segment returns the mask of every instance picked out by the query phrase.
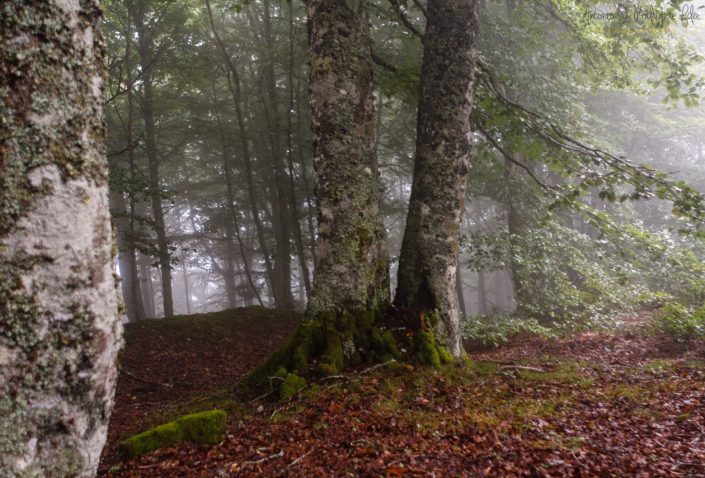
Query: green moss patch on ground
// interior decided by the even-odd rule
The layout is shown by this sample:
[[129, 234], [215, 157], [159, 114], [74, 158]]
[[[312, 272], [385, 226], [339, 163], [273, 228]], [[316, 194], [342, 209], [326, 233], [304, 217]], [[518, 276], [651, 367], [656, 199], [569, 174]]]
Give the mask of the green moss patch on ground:
[[185, 442], [200, 444], [214, 444], [220, 441], [225, 430], [227, 415], [223, 410], [211, 410], [183, 416], [126, 439], [121, 443], [121, 447], [128, 456], [133, 458], [157, 449]]

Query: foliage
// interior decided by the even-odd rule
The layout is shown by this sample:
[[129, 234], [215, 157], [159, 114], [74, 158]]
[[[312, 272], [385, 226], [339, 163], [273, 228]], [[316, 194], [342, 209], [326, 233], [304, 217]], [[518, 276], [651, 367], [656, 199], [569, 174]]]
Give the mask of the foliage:
[[492, 316], [473, 316], [469, 317], [461, 323], [463, 338], [470, 341], [472, 347], [478, 345], [482, 347], [490, 347], [492, 348], [507, 344], [513, 339], [522, 336], [534, 336], [548, 338], [553, 337], [555, 334], [551, 329], [540, 324], [534, 319], [528, 319], [519, 317], [504, 315], [496, 315]]
[[666, 302], [656, 314], [654, 318], [654, 327], [656, 331], [663, 333], [669, 337], [674, 341], [680, 343], [686, 343], [696, 339], [705, 338], [705, 306], [695, 309], [672, 300]]

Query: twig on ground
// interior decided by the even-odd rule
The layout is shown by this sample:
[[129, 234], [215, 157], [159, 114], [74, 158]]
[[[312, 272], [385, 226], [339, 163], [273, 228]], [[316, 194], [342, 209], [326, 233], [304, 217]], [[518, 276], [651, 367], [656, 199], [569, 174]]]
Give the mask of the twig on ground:
[[308, 452], [300, 456], [293, 461], [287, 465], [288, 467], [293, 466], [297, 464], [301, 461], [307, 456], [313, 452], [313, 450], [309, 450]]
[[503, 370], [519, 370], [539, 372], [545, 373], [547, 370], [537, 367], [518, 365], [503, 365], [498, 369]]
[[256, 465], [277, 458], [283, 457], [284, 456], [284, 452], [283, 450], [279, 452], [262, 458], [258, 460], [252, 460], [243, 462], [241, 466], [241, 469], [248, 465]]
[[152, 385], [161, 386], [167, 388], [173, 388], [173, 384], [169, 383], [165, 383], [150, 381], [137, 376], [125, 369], [123, 369], [119, 372], [137, 381], [145, 384]]

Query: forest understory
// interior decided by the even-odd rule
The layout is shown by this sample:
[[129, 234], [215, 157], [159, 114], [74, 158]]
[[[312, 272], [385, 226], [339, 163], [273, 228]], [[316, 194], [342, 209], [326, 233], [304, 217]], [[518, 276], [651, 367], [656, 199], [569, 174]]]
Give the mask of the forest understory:
[[[470, 361], [435, 369], [392, 362], [315, 382], [287, 400], [278, 401], [270, 395], [246, 400], [233, 396], [228, 388], [285, 341], [300, 319], [298, 315], [254, 307], [219, 313], [140, 322], [127, 325], [115, 406], [99, 473], [100, 477], [371, 476], [464, 476], [609, 477], [638, 476], [705, 477], [705, 345], [702, 341], [680, 346], [651, 331], [649, 312], [639, 313], [625, 319], [625, 326], [610, 333], [589, 332], [563, 339], [520, 337], [495, 350], [468, 351]], [[187, 411], [197, 411], [220, 407], [229, 413], [225, 438], [217, 445], [183, 445], [162, 449], [129, 461], [120, 453], [119, 443], [122, 439]]]

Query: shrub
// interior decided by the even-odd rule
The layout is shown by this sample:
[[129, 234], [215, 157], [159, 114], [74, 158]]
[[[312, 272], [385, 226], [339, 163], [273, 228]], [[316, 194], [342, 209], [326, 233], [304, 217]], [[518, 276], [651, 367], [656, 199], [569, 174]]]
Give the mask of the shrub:
[[550, 337], [554, 335], [550, 329], [541, 325], [534, 319], [526, 319], [510, 316], [498, 315], [500, 316], [472, 316], [461, 324], [463, 337], [484, 347], [497, 347], [505, 344], [515, 337], [523, 335], [533, 335], [543, 337]]
[[657, 331], [663, 333], [669, 337], [674, 341], [680, 343], [686, 343], [699, 338], [705, 338], [705, 306], [695, 310], [675, 301], [669, 301], [664, 304], [656, 315], [654, 324]]

